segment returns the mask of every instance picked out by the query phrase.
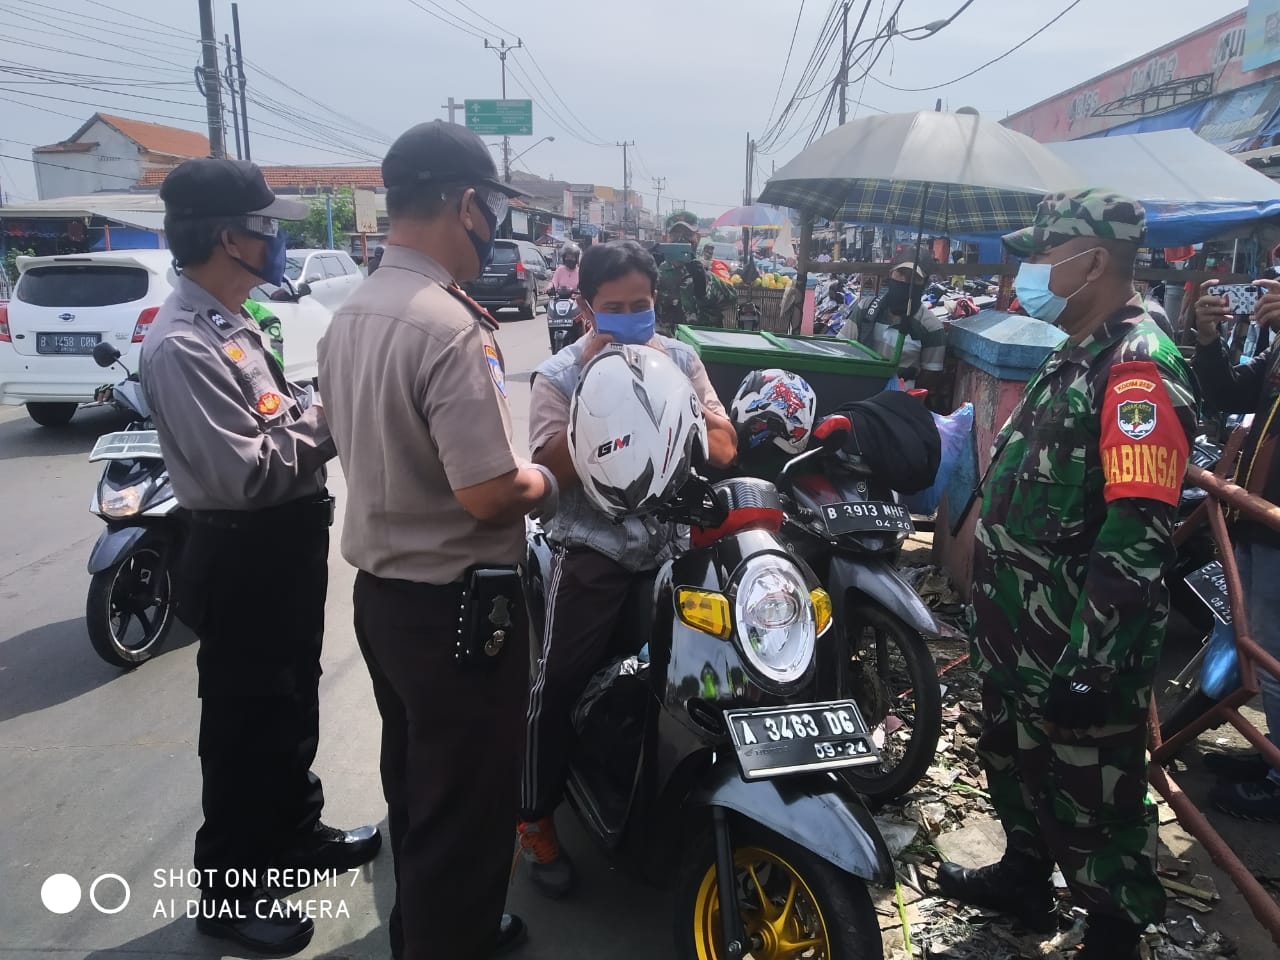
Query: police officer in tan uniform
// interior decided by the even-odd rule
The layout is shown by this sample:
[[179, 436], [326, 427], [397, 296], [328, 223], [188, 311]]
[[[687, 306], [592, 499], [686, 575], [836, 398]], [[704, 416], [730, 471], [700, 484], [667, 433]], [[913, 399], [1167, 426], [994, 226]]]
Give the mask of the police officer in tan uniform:
[[256, 284], [284, 282], [285, 238], [279, 220], [304, 217], [306, 205], [274, 197], [255, 164], [206, 157], [187, 161], [172, 171], [161, 186], [167, 238], [180, 276], [143, 343], [140, 374], [178, 503], [191, 513], [190, 535], [174, 571], [176, 611], [201, 640], [197, 660], [204, 823], [196, 835], [194, 861], [203, 882], [198, 930], [262, 953], [285, 954], [303, 949], [314, 934], [312, 920], [279, 907], [252, 880], [264, 885], [268, 867], [348, 870], [375, 857], [382, 839], [374, 826], [343, 832], [320, 822], [324, 796], [319, 780], [310, 770], [318, 744], [318, 692], [332, 501], [326, 490], [324, 465], [336, 451], [317, 395], [288, 382], [254, 323], [239, 307]]
[[513, 451], [505, 372], [492, 318], [456, 286], [481, 274], [513, 190], [500, 182], [486, 145], [465, 127], [436, 121], [412, 127], [394, 142], [382, 164], [391, 229], [379, 269], [341, 306], [319, 348], [320, 383], [349, 490], [341, 551], [358, 570], [354, 594], [355, 628], [383, 721], [381, 768], [398, 887], [389, 929], [392, 955], [403, 960], [479, 960], [517, 945], [524, 937], [524, 923], [503, 911], [512, 860], [510, 825], [517, 812], [528, 675], [527, 622], [517, 568], [524, 554], [524, 514], [554, 511], [559, 486], [549, 470], [520, 460]]

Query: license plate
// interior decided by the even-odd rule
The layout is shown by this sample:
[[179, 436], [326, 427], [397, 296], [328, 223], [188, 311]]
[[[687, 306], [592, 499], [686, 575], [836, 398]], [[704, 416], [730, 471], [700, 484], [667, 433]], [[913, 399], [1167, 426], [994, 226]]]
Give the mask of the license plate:
[[99, 437], [89, 457], [90, 462], [110, 460], [163, 459], [157, 432], [153, 430], [115, 431]]
[[548, 326], [552, 328], [571, 328], [575, 322], [572, 319], [552, 317], [548, 319]]
[[887, 532], [915, 532], [909, 509], [899, 504], [878, 502], [857, 501], [822, 505], [821, 511], [824, 522], [829, 534], [836, 535], [855, 532], [882, 531]]
[[1232, 617], [1225, 578], [1220, 561], [1215, 560], [1185, 577], [1185, 581], [1197, 596], [1209, 606], [1216, 618], [1225, 624], [1232, 623]]
[[50, 355], [90, 355], [102, 337], [99, 333], [37, 333], [36, 353]]
[[726, 711], [725, 716], [744, 778], [749, 780], [879, 763], [879, 755], [856, 704], [851, 699], [821, 703], [746, 710]]

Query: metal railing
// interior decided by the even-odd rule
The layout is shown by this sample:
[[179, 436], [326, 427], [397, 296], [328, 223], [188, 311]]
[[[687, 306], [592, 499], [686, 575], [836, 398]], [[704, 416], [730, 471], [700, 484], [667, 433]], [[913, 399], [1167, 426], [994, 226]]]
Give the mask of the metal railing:
[[1156, 702], [1153, 696], [1150, 715], [1151, 739], [1149, 782], [1169, 804], [1182, 826], [1201, 843], [1215, 863], [1225, 872], [1242, 895], [1259, 923], [1269, 931], [1274, 941], [1280, 945], [1280, 904], [1270, 895], [1177, 784], [1163, 766], [1187, 744], [1208, 729], [1228, 722], [1255, 747], [1273, 768], [1280, 768], [1280, 749], [1240, 713], [1238, 708], [1259, 694], [1258, 668], [1280, 678], [1280, 662], [1259, 646], [1253, 638], [1241, 582], [1222, 505], [1280, 532], [1280, 508], [1225, 479], [1225, 474], [1240, 446], [1245, 431], [1237, 430], [1214, 474], [1192, 465], [1187, 468], [1187, 481], [1205, 490], [1208, 496], [1174, 535], [1179, 544], [1204, 522], [1208, 523], [1219, 554], [1227, 590], [1240, 672], [1240, 686], [1168, 740], [1162, 742]]

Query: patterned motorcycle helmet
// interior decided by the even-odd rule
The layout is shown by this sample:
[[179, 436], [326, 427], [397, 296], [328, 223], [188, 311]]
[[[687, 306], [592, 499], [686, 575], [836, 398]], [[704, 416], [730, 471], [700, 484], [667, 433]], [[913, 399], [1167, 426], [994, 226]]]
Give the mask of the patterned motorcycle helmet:
[[794, 457], [804, 451], [811, 435], [816, 415], [816, 394], [807, 382], [797, 374], [777, 368], [752, 371], [744, 379], [732, 401], [730, 417], [738, 431], [743, 452], [754, 450], [771, 441], [775, 447]]

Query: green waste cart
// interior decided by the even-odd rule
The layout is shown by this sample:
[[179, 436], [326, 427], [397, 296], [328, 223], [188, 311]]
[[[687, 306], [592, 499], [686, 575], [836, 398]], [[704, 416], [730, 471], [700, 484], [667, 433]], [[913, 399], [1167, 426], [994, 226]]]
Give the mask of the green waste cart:
[[800, 375], [811, 385], [817, 395], [819, 416], [829, 413], [846, 402], [865, 399], [886, 389], [891, 377], [896, 376], [896, 364], [858, 342], [834, 337], [817, 337], [680, 325], [676, 329], [676, 338], [691, 345], [700, 356], [716, 393], [728, 409], [744, 377], [753, 370], [773, 367], [785, 369]]

